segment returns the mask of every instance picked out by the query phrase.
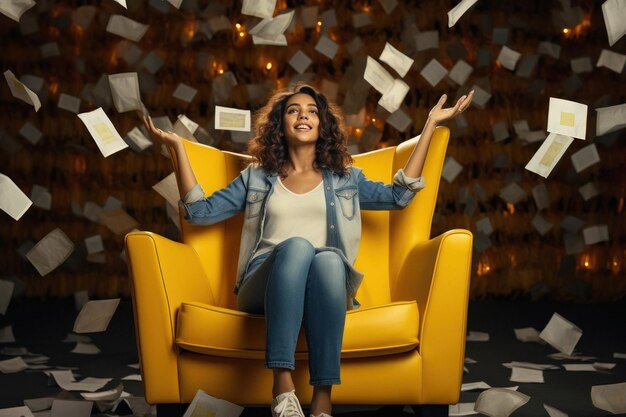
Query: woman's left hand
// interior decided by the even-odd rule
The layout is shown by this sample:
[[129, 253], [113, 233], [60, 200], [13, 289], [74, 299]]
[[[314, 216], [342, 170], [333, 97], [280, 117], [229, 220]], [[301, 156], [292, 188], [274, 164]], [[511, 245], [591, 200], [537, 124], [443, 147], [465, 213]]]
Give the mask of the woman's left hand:
[[443, 94], [436, 105], [431, 110], [429, 114], [429, 119], [437, 125], [442, 122], [455, 117], [461, 113], [469, 107], [472, 101], [474, 93], [474, 89], [468, 95], [464, 95], [459, 99], [454, 107], [444, 108], [443, 107], [447, 99], [447, 95]]

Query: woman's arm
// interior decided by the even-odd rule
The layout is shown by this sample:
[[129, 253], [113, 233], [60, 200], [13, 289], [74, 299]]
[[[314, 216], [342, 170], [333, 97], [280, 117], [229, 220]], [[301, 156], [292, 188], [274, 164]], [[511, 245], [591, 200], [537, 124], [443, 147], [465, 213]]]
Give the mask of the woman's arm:
[[165, 132], [155, 127], [150, 117], [144, 117], [144, 122], [147, 129], [158, 142], [164, 144], [168, 149], [172, 157], [176, 159], [176, 164], [178, 168], [177, 173], [177, 180], [180, 197], [183, 201], [186, 195], [195, 187], [198, 182], [193, 171], [190, 163], [182, 140], [178, 135], [172, 132]]
[[412, 178], [416, 178], [421, 176], [427, 153], [434, 130], [440, 123], [456, 116], [470, 106], [474, 92], [473, 89], [467, 96], [463, 96], [459, 99], [454, 107], [444, 109], [442, 107], [448, 97], [444, 94], [430, 112], [418, 142], [410, 156], [403, 170], [405, 175]]

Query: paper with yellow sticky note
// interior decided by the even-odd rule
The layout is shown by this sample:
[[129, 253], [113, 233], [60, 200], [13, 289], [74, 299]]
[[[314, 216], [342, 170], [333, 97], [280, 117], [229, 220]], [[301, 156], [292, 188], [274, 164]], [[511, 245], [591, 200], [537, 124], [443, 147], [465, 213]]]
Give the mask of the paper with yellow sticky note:
[[215, 130], [230, 130], [248, 132], [250, 131], [251, 121], [250, 123], [251, 118], [250, 111], [220, 106], [215, 106]]
[[202, 390], [198, 390], [194, 398], [184, 414], [183, 417], [238, 417], [242, 412], [244, 408], [238, 405], [229, 402], [225, 400], [216, 398], [209, 395]]
[[84, 123], [104, 157], [108, 157], [112, 154], [128, 147], [128, 146], [116, 130], [112, 123], [101, 107], [93, 111], [79, 114], [77, 115]]
[[543, 143], [528, 163], [525, 168], [526, 169], [547, 178], [550, 173], [573, 141], [572, 137], [554, 133], [550, 133]]
[[15, 77], [15, 75], [9, 70], [5, 70], [4, 75], [13, 96], [33, 106], [36, 112], [41, 106], [40, 100], [36, 93], [35, 93]]
[[547, 131], [549, 132], [584, 140], [586, 137], [587, 105], [571, 101], [551, 97], [549, 105], [548, 122]]

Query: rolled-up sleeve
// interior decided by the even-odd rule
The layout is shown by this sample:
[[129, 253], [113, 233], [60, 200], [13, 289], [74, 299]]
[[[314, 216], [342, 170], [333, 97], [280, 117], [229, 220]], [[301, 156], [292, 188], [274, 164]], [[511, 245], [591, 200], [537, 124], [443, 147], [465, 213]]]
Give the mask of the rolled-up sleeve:
[[407, 188], [415, 192], [419, 191], [426, 186], [424, 177], [422, 176], [415, 178], [409, 177], [405, 174], [403, 169], [399, 169], [397, 173], [394, 175], [393, 182], [395, 185], [399, 185]]
[[198, 182], [185, 196], [181, 201], [185, 204], [190, 204], [198, 201], [204, 198], [204, 191], [200, 184]]

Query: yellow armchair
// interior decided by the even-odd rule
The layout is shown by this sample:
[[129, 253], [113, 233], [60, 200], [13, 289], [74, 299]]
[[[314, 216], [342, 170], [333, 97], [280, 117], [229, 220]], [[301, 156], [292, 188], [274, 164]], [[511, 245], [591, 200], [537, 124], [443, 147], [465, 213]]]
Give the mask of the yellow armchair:
[[[452, 230], [430, 240], [430, 230], [449, 133], [448, 128], [440, 127], [435, 131], [424, 168], [426, 186], [405, 209], [397, 211], [362, 211], [362, 240], [355, 266], [366, 275], [357, 295], [362, 307], [348, 312], [342, 349], [341, 384], [333, 388], [333, 403], [338, 404], [452, 404], [458, 402], [463, 371], [468, 297], [471, 262], [472, 234], [466, 230]], [[131, 232], [126, 237], [138, 350], [147, 402], [166, 408], [166, 404], [191, 402], [198, 389], [238, 404], [270, 404], [272, 372], [264, 368], [264, 317], [235, 311], [236, 299], [232, 291], [236, 273], [242, 216], [238, 216], [212, 226], [194, 226], [182, 221], [182, 244], [149, 232]], [[208, 195], [225, 186], [238, 175], [249, 157], [186, 141], [185, 145], [196, 176]], [[418, 139], [412, 139], [400, 145], [355, 156], [355, 165], [361, 167], [368, 178], [390, 183], [394, 173], [404, 165]], [[305, 340], [301, 336], [296, 349], [295, 386], [301, 400], [310, 398]]]

